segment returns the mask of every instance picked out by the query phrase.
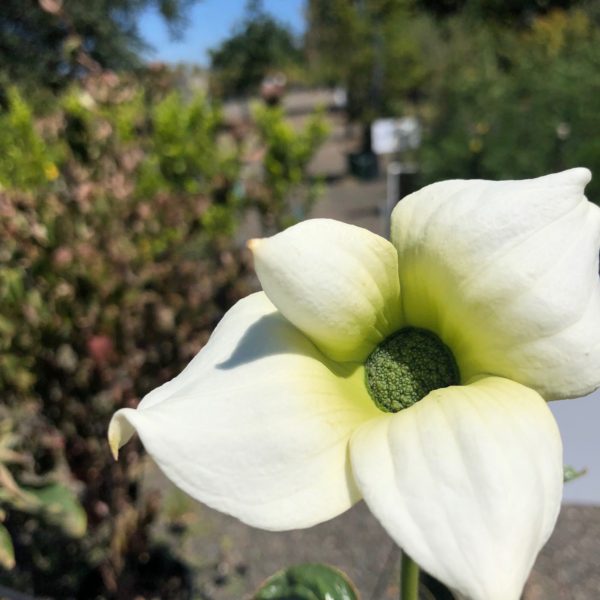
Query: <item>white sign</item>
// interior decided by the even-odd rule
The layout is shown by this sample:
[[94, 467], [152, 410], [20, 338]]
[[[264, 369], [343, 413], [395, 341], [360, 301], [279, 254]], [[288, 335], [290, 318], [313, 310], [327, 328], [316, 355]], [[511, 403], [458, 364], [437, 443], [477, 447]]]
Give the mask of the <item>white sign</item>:
[[421, 128], [418, 119], [414, 117], [405, 117], [397, 119], [379, 119], [374, 121], [371, 127], [372, 150], [377, 154], [387, 154], [409, 150], [418, 148], [421, 142]]

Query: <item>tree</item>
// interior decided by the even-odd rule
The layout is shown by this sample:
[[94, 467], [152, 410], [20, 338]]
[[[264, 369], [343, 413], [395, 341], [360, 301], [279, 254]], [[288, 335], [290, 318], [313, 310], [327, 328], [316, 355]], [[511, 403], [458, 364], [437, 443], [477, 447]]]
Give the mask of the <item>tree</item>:
[[53, 88], [60, 87], [81, 73], [94, 68], [120, 69], [133, 67], [139, 64], [139, 53], [145, 46], [137, 26], [137, 20], [142, 10], [155, 6], [176, 33], [184, 21], [185, 9], [196, 0], [2, 0], [2, 9], [0, 13], [0, 77], [6, 81], [15, 82], [29, 82]]
[[[597, 109], [597, 99], [600, 95], [599, 64], [600, 33], [592, 16], [579, 8], [568, 11], [557, 10], [535, 17], [528, 29], [479, 27], [476, 32], [464, 19], [450, 19], [443, 38], [432, 39], [431, 52], [440, 68], [429, 84], [428, 93], [431, 107], [420, 154], [422, 183], [455, 178], [516, 179], [537, 176], [583, 165], [598, 173], [600, 169], [600, 142], [596, 133], [600, 128], [600, 115]], [[595, 178], [586, 189], [587, 196], [596, 203], [600, 198], [600, 186]]]
[[441, 0], [417, 0], [416, 4], [421, 8], [437, 16], [447, 16], [458, 13], [467, 14], [476, 18], [485, 20], [489, 19], [504, 22], [513, 26], [519, 22], [523, 23], [537, 15], [546, 13], [556, 9], [568, 9], [574, 6], [585, 4], [580, 0]]
[[344, 85], [348, 92], [348, 112], [351, 119], [367, 123], [377, 116], [395, 114], [398, 110], [398, 102], [414, 94], [425, 77], [420, 31], [421, 24], [416, 17], [410, 0], [308, 0], [308, 29], [306, 42], [309, 64], [316, 80], [323, 83]]
[[594, 5], [590, 0], [308, 0], [308, 23], [306, 46], [309, 65], [314, 79], [320, 83], [344, 85], [348, 92], [348, 112], [351, 119], [366, 122], [377, 116], [397, 114], [406, 102], [421, 98], [426, 91], [426, 83], [432, 71], [438, 68], [429, 58], [431, 41], [452, 18], [468, 21], [473, 31], [489, 25], [502, 29], [526, 28], [535, 16], [575, 5]]
[[300, 61], [301, 53], [299, 46], [290, 30], [265, 12], [260, 1], [252, 0], [248, 3], [244, 21], [237, 27], [232, 36], [211, 53], [211, 68], [213, 72], [215, 87], [223, 96], [237, 96], [254, 92], [268, 73], [274, 71], [285, 71]]

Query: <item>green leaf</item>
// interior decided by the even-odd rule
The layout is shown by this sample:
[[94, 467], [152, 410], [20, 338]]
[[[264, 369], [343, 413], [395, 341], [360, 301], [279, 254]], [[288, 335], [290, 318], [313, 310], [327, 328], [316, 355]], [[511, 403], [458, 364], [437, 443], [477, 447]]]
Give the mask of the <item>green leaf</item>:
[[571, 466], [567, 465], [564, 468], [564, 473], [563, 478], [565, 483], [572, 481], [581, 477], [587, 474], [587, 468], [585, 468], [578, 470]]
[[14, 549], [10, 535], [7, 529], [0, 523], [0, 566], [6, 569], [12, 569], [15, 565]]
[[74, 493], [68, 488], [60, 484], [52, 484], [42, 488], [27, 488], [25, 491], [35, 497], [40, 504], [44, 514], [50, 523], [62, 528], [67, 534], [73, 537], [80, 537], [84, 535], [87, 527], [87, 517], [85, 512]]
[[348, 578], [342, 571], [327, 565], [307, 563], [293, 566], [278, 572], [265, 581], [254, 597], [254, 600], [359, 600], [358, 593]]

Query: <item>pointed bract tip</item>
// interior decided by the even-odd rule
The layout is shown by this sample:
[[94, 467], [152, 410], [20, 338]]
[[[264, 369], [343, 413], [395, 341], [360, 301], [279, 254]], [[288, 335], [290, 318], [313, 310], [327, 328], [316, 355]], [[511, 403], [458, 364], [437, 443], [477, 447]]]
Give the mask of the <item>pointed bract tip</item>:
[[120, 446], [119, 444], [120, 440], [120, 436], [118, 432], [115, 427], [109, 431], [108, 439], [111, 453], [115, 461], [117, 461], [119, 456], [119, 450]]
[[255, 252], [257, 248], [258, 248], [262, 241], [260, 238], [255, 238], [248, 240], [246, 244], [247, 247], [250, 251]]
[[551, 175], [551, 177], [561, 178], [563, 181], [584, 187], [592, 180], [592, 172], [587, 167], [576, 167]]
[[139, 411], [129, 408], [124, 408], [116, 412], [113, 416], [110, 422], [107, 435], [110, 449], [115, 460], [118, 460], [119, 453], [119, 449], [130, 440], [135, 431], [132, 421], [137, 422], [140, 418]]

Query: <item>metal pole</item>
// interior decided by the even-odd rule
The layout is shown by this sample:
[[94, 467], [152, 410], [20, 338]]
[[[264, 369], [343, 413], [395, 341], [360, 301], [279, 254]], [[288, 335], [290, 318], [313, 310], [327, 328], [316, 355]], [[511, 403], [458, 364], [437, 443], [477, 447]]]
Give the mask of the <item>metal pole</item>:
[[403, 165], [395, 161], [388, 164], [387, 171], [386, 200], [382, 216], [383, 218], [383, 223], [382, 227], [384, 236], [389, 239], [391, 227], [391, 214], [394, 208], [401, 196], [401, 175], [403, 171]]

